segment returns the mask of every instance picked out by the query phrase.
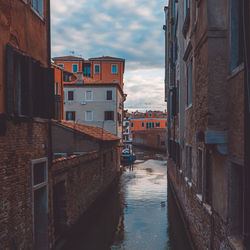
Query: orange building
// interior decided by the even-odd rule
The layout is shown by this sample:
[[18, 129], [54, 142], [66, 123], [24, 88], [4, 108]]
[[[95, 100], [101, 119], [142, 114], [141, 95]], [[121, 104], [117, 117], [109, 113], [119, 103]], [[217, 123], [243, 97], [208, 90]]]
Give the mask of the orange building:
[[[86, 60], [80, 57], [68, 56], [64, 56], [62, 57], [54, 57], [53, 59], [55, 64], [63, 68], [67, 71], [72, 72], [76, 76], [76, 80], [71, 82], [73, 84], [79, 84], [83, 83], [87, 84], [96, 83], [110, 83], [114, 84], [115, 83], [119, 84], [123, 90], [123, 78], [125, 67], [125, 60], [121, 58], [118, 58], [106, 56], [93, 58]], [[71, 80], [66, 77], [62, 80], [64, 80], [64, 84], [69, 84]]]
[[51, 65], [52, 70], [53, 68], [54, 70], [54, 84], [55, 104], [55, 119], [58, 120], [64, 120], [64, 107], [63, 102], [64, 98], [63, 83], [63, 79], [67, 79], [66, 78], [70, 81], [75, 81], [76, 79], [76, 77], [72, 73], [67, 71], [63, 68], [53, 63]]
[[135, 131], [141, 131], [146, 130], [155, 129], [159, 128], [160, 129], [164, 128], [165, 130], [167, 127], [167, 114], [163, 112], [159, 111], [149, 111], [145, 113], [135, 112], [134, 114], [133, 112], [130, 121], [130, 137], [132, 138]]
[[124, 103], [126, 96], [123, 92], [123, 81], [125, 66], [125, 60], [120, 58], [111, 57], [107, 56], [92, 58], [85, 60], [83, 58], [71, 56], [65, 56], [63, 57], [55, 57], [53, 58], [55, 65], [65, 68], [63, 69], [74, 74], [75, 79], [66, 75], [63, 79], [63, 86], [65, 94], [64, 105], [64, 116], [66, 120], [75, 121], [88, 125], [101, 127], [109, 132], [123, 138], [122, 123]]

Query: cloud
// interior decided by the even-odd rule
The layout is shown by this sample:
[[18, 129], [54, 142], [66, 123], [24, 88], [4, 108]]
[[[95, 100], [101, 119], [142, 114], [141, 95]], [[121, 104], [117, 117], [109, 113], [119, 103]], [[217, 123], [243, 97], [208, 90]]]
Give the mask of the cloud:
[[[74, 51], [76, 56], [82, 56], [85, 58], [107, 55], [126, 58], [126, 90], [128, 94], [128, 105], [138, 104], [143, 105], [143, 98], [141, 97], [142, 89], [149, 92], [156, 87], [154, 91], [155, 95], [150, 97], [157, 99], [149, 101], [158, 106], [158, 100], [162, 100], [163, 88], [159, 89], [152, 81], [156, 71], [160, 74], [158, 78], [156, 77], [157, 84], [163, 86], [164, 48], [164, 34], [162, 27], [164, 20], [163, 6], [167, 3], [165, 0], [156, 1], [144, 0], [107, 0], [103, 1], [97, 0], [51, 0], [52, 16], [52, 56], [56, 56], [69, 55], [70, 51]], [[135, 87], [136, 81], [142, 81], [137, 83], [139, 85]]]

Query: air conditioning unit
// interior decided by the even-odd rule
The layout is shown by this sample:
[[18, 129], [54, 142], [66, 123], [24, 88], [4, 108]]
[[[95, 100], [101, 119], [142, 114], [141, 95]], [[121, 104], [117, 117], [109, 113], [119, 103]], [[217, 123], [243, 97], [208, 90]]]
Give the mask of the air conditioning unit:
[[84, 105], [87, 103], [84, 101], [82, 101], [81, 104]]

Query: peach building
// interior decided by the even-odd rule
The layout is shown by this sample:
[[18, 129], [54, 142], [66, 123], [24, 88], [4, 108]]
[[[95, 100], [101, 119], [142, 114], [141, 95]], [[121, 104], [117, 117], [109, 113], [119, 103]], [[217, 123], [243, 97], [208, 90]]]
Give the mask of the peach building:
[[163, 112], [159, 111], [149, 111], [145, 113], [142, 113], [137, 111], [132, 114], [130, 121], [130, 138], [133, 138], [133, 134], [138, 131], [141, 131], [153, 129], [157, 129], [167, 128], [167, 114]]

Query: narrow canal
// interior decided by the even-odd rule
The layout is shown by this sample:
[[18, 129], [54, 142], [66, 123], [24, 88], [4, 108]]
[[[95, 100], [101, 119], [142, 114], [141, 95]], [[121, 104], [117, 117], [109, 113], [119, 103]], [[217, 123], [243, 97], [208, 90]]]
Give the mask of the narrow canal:
[[114, 185], [108, 193], [98, 201], [83, 218], [65, 246], [64, 250], [121, 250], [160, 250], [164, 249], [179, 250], [186, 250], [190, 249], [186, 234], [174, 199], [167, 182], [167, 176], [166, 159], [163, 154], [158, 154], [140, 149], [136, 149], [136, 153], [137, 159], [133, 166], [123, 166], [123, 172], [117, 185]]

